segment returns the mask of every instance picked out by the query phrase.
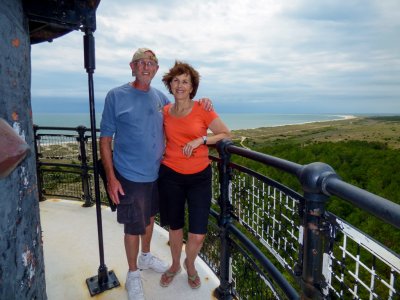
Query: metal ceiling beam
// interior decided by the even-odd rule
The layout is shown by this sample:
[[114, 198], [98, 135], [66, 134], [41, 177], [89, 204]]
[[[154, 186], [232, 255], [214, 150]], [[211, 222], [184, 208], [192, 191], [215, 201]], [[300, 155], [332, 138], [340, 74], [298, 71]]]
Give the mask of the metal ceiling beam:
[[96, 10], [101, 0], [23, 0], [24, 10], [29, 22], [29, 27], [31, 42], [31, 44], [34, 44], [46, 41], [50, 42], [54, 39], [62, 36], [74, 30], [79, 30], [84, 31], [88, 29], [93, 33], [96, 29]]

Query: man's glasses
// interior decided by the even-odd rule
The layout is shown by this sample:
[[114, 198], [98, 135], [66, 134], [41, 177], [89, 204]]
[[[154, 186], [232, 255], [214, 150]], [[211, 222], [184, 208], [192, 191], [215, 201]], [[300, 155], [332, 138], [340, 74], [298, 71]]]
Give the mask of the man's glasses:
[[142, 67], [148, 66], [146, 67], [153, 67], [157, 66], [157, 63], [151, 60], [147, 61], [141, 60], [139, 60], [134, 63], [138, 64], [136, 65]]

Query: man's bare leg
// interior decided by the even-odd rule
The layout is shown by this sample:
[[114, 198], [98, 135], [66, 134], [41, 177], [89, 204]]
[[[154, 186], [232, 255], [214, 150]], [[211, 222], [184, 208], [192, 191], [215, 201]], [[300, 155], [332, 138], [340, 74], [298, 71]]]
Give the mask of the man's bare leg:
[[140, 236], [136, 235], [125, 234], [124, 239], [125, 249], [128, 263], [130, 272], [131, 271], [135, 271], [138, 269], [137, 266], [137, 260], [139, 248], [139, 237]]
[[147, 253], [150, 252], [150, 248], [152, 236], [154, 225], [155, 217], [151, 217], [150, 220], [150, 224], [146, 227], [145, 232], [145, 234], [141, 235], [141, 250], [143, 253]]
[[141, 243], [142, 243], [141, 247], [142, 255], [139, 256], [138, 263], [138, 268], [143, 269], [152, 269], [157, 272], [165, 272], [168, 268], [168, 264], [150, 253], [150, 247], [152, 236], [154, 225], [154, 217], [151, 217], [149, 225], [146, 227], [145, 232], [141, 237]]

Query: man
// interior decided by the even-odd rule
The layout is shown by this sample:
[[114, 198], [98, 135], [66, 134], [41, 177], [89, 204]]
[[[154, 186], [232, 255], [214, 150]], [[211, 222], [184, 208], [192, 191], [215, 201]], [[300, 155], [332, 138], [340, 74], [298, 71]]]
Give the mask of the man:
[[[150, 253], [150, 245], [154, 223], [154, 218], [158, 210], [158, 197], [157, 180], [160, 163], [164, 149], [164, 141], [162, 108], [170, 102], [163, 93], [149, 85], [159, 68], [155, 52], [147, 48], [139, 48], [133, 55], [130, 65], [134, 81], [113, 89], [109, 91], [106, 97], [100, 128], [100, 152], [107, 179], [107, 189], [111, 199], [117, 206], [117, 221], [124, 224], [124, 244], [129, 267], [125, 286], [128, 292], [129, 300], [138, 299], [145, 299], [139, 269], [151, 269], [161, 273], [167, 271], [168, 265]], [[206, 99], [204, 109], [211, 109], [212, 105], [210, 101]], [[139, 257], [139, 247], [141, 241], [141, 254]]]

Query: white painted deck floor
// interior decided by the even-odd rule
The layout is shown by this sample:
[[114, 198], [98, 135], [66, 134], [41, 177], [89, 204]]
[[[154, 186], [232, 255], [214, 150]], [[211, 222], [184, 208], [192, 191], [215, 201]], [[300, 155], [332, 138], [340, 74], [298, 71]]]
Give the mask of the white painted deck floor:
[[[128, 299], [124, 284], [126, 279], [127, 265], [123, 240], [123, 226], [117, 223], [116, 214], [106, 207], [102, 207], [102, 216], [105, 264], [109, 271], [113, 270], [120, 282], [120, 286], [91, 297], [86, 283], [86, 279], [96, 275], [100, 264], [99, 256], [97, 226], [95, 206], [88, 208], [82, 208], [82, 202], [67, 200], [50, 199], [40, 203], [40, 211], [43, 236], [43, 240], [47, 295], [49, 300], [113, 299]], [[187, 284], [187, 275], [184, 270], [176, 277], [169, 287], [165, 288], [161, 287], [159, 283], [161, 274], [150, 270], [141, 271], [146, 300], [171, 299], [175, 300], [184, 299], [196, 300], [215, 299], [213, 293], [220, 281], [201, 259], [197, 257], [196, 266], [203, 285], [197, 290], [192, 290]], [[153, 254], [166, 261], [171, 262], [167, 231], [156, 225], [153, 234], [151, 250]], [[186, 254], [183, 249], [182, 262]]]

